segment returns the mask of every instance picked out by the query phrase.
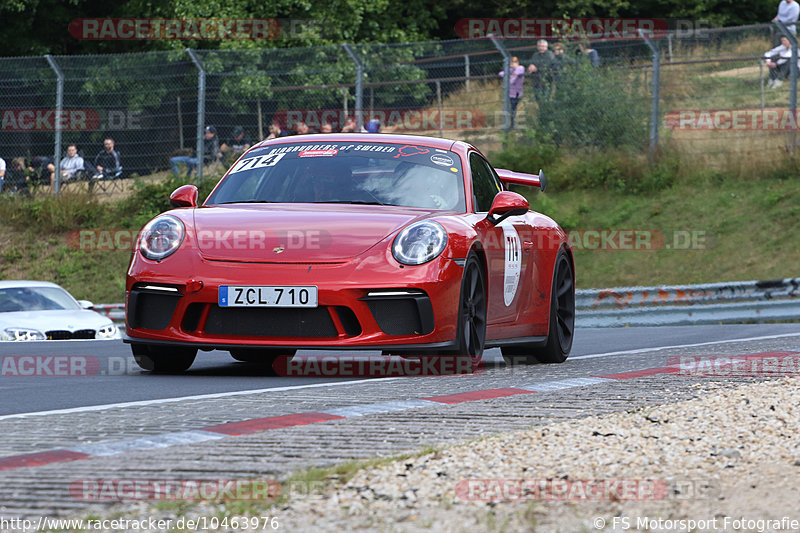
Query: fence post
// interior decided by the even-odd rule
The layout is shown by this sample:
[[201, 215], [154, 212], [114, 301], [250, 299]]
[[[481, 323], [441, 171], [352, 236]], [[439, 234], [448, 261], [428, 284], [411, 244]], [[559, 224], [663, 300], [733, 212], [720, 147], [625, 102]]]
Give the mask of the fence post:
[[788, 152], [793, 154], [795, 147], [796, 136], [797, 128], [796, 120], [797, 98], [797, 90], [798, 68], [797, 64], [798, 54], [798, 41], [794, 34], [790, 32], [783, 22], [776, 20], [774, 22], [784, 36], [790, 41], [792, 49], [790, 63], [790, 92], [789, 111], [793, 122], [795, 122], [795, 127], [789, 133], [789, 139]]
[[363, 88], [364, 66], [360, 59], [348, 43], [342, 43], [343, 47], [356, 66], [355, 95], [355, 102], [354, 107], [356, 127], [356, 131], [360, 131], [363, 126]]
[[503, 79], [503, 94], [502, 98], [503, 106], [503, 130], [507, 132], [510, 130], [512, 122], [511, 118], [510, 87], [510, 54], [504, 46], [495, 36], [490, 34], [489, 36], [497, 50], [503, 55], [503, 70], [504, 74]]
[[192, 61], [198, 69], [198, 103], [197, 105], [196, 152], [197, 163], [196, 178], [199, 182], [203, 177], [204, 149], [205, 108], [206, 76], [206, 72], [199, 57], [196, 54], [194, 50], [187, 48], [186, 51]]
[[60, 194], [60, 184], [61, 178], [60, 167], [62, 136], [62, 124], [61, 117], [63, 110], [64, 76], [61, 70], [53, 57], [49, 54], [44, 56], [50, 66], [57, 76], [57, 88], [55, 118], [54, 163], [55, 168], [54, 175], [53, 194]]
[[436, 80], [435, 85], [436, 83], [436, 88], [437, 102], [439, 118], [439, 129], [440, 137], [444, 138], [443, 131], [443, 122], [442, 103], [441, 84], [440, 80]]
[[660, 53], [658, 49], [651, 40], [646, 37], [644, 30], [640, 29], [638, 31], [641, 37], [652, 51], [653, 70], [652, 79], [652, 90], [650, 136], [650, 151], [651, 157], [655, 152], [658, 145], [659, 119], [660, 81]]
[[470, 91], [470, 59], [468, 54], [464, 54], [465, 72], [465, 88], [467, 93], [471, 92]]

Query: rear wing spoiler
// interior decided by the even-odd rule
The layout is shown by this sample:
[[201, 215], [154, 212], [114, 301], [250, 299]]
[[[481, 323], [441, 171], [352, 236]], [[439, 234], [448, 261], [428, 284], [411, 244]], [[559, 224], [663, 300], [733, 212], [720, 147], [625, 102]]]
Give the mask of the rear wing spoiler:
[[544, 192], [546, 185], [546, 179], [541, 168], [538, 175], [514, 172], [506, 169], [495, 169], [501, 181], [505, 184], [512, 184], [525, 185], [539, 188]]

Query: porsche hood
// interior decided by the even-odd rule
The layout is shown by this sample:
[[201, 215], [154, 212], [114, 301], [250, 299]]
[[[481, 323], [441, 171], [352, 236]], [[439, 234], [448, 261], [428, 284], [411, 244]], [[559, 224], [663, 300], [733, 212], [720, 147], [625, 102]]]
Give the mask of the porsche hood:
[[375, 206], [334, 204], [232, 204], [225, 206], [202, 207], [194, 210], [195, 241], [204, 259], [243, 262], [310, 263], [346, 261], [363, 253], [399, 229], [412, 222], [429, 216], [429, 210], [386, 206], [376, 212]]

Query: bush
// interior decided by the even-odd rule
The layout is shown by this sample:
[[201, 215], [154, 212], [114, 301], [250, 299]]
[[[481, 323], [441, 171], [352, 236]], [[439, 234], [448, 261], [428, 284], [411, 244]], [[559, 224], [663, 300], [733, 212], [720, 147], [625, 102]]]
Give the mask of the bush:
[[606, 148], [623, 146], [632, 147], [642, 147], [648, 139], [647, 132], [648, 102], [631, 88], [630, 73], [596, 68], [589, 65], [581, 65], [580, 67], [564, 68], [556, 81], [552, 98], [539, 102], [539, 112], [535, 124], [529, 124], [532, 128], [549, 133], [557, 146]]

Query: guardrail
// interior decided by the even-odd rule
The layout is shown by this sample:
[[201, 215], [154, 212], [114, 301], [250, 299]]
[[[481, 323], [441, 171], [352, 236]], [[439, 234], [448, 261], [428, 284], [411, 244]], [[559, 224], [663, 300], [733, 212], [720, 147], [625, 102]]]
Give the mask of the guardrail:
[[800, 277], [776, 280], [754, 281], [651, 287], [629, 287], [605, 289], [576, 290], [576, 324], [580, 327], [651, 326], [781, 321], [800, 320]]
[[[781, 321], [800, 321], [800, 277], [777, 280], [713, 283], [708, 284], [649, 287], [628, 287], [604, 289], [585, 289], [576, 291], [576, 324], [580, 327], [652, 326]], [[95, 311], [107, 316], [119, 325], [124, 326], [124, 304], [99, 304], [94, 306]]]

